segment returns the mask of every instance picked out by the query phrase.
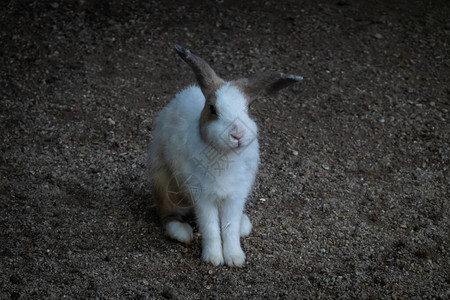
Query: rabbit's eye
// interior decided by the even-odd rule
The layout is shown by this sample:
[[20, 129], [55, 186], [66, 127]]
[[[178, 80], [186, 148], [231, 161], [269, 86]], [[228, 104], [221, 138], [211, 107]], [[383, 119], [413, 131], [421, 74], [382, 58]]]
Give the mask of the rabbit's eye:
[[217, 115], [216, 109], [215, 109], [214, 105], [210, 105], [209, 109], [210, 107], [210, 113], [214, 115]]

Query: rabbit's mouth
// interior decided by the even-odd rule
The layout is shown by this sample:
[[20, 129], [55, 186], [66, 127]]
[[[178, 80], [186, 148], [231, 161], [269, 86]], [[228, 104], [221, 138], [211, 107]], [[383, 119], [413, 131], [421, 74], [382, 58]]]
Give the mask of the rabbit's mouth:
[[230, 151], [235, 153], [239, 153], [250, 144], [255, 140], [256, 136], [252, 134], [253, 132], [248, 128], [243, 128], [243, 126], [237, 126], [236, 124], [232, 124], [229, 126], [229, 130], [225, 130], [220, 133], [216, 138], [212, 139], [216, 142], [217, 146], [227, 152]]
[[245, 137], [244, 134], [240, 134], [231, 133], [229, 136], [229, 143], [232, 148], [236, 149], [245, 147], [247, 145], [246, 141], [247, 142]]
[[230, 139], [233, 147], [238, 148], [242, 146], [243, 142], [242, 135], [238, 135], [230, 134]]

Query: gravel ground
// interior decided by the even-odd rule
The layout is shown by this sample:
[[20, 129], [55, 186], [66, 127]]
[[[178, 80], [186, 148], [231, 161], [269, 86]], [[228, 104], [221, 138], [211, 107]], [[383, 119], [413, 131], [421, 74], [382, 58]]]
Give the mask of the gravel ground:
[[[349, 0], [261, 1], [11, 1], [2, 2], [0, 12], [0, 155], [0, 299], [210, 299], [276, 299], [322, 298], [383, 299], [447, 299], [450, 295], [449, 149], [450, 43], [450, 3], [446, 1], [364, 1]], [[243, 268], [215, 267], [200, 262], [200, 235], [188, 246], [167, 239], [153, 210], [145, 166], [145, 154], [152, 136], [151, 125], [156, 114], [180, 89], [194, 81], [192, 72], [172, 49], [177, 42], [203, 57], [225, 78], [235, 78], [266, 70], [276, 70], [305, 76], [304, 82], [252, 106], [251, 112], [260, 128], [261, 162], [259, 176], [245, 208], [255, 228], [242, 242], [248, 260]]]

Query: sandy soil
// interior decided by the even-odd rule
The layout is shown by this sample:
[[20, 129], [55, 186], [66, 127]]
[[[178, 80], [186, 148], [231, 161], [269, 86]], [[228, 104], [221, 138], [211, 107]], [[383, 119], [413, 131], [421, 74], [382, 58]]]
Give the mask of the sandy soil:
[[[449, 179], [450, 5], [448, 1], [355, 1], [351, 0], [289, 1], [17, 1], [2, 1], [0, 12], [0, 154], [0, 299], [240, 299], [350, 298], [355, 299], [447, 299], [450, 295]], [[271, 69], [305, 76], [304, 82], [252, 106], [252, 113], [260, 128], [261, 159], [260, 172], [246, 209], [255, 229], [242, 243], [248, 259], [244, 268], [212, 267], [200, 261], [200, 235], [187, 247], [165, 238], [152, 207], [144, 160], [152, 134], [152, 120], [177, 91], [195, 80], [191, 71], [172, 49], [177, 42], [205, 58], [221, 76], [229, 79]]]

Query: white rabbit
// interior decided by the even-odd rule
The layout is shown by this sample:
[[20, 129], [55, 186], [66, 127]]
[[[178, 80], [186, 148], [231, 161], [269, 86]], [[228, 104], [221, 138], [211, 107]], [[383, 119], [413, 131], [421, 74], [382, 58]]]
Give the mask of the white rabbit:
[[149, 152], [150, 171], [153, 190], [157, 201], [157, 209], [167, 233], [171, 238], [187, 243], [193, 239], [193, 228], [182, 218], [194, 211], [202, 238], [202, 259], [214, 265], [243, 266], [245, 259], [245, 255], [241, 247], [240, 238], [249, 234], [252, 226], [248, 217], [243, 212], [245, 203], [255, 178], [259, 161], [259, 148], [257, 138], [257, 126], [248, 114], [248, 106], [260, 94], [275, 92], [302, 79], [302, 77], [277, 73], [265, 74], [248, 79], [241, 79], [227, 82], [220, 78], [206, 62], [177, 44], [175, 48], [180, 57], [191, 66], [196, 76], [199, 86], [191, 86], [181, 91], [160, 113], [154, 123], [153, 138]]

